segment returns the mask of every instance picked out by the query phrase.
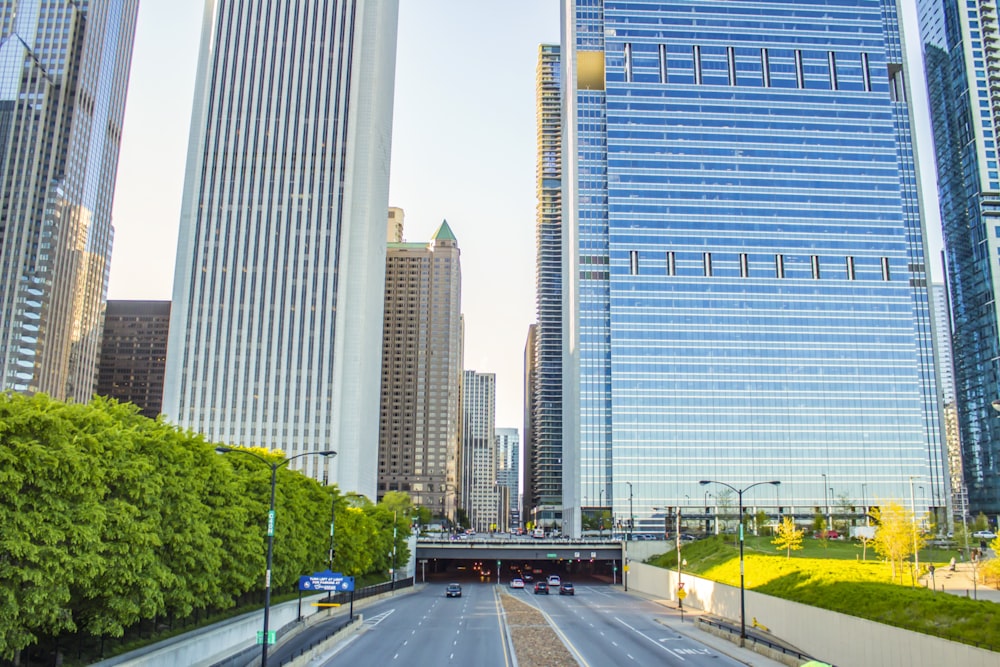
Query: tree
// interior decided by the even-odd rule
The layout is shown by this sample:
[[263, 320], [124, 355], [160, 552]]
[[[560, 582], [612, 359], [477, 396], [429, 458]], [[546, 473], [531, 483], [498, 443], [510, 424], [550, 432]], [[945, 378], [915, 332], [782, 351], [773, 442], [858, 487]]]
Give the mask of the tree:
[[894, 580], [898, 571], [901, 583], [902, 579], [903, 564], [914, 552], [914, 545], [918, 549], [923, 545], [924, 539], [914, 520], [914, 514], [895, 501], [890, 501], [886, 506], [873, 509], [872, 514], [877, 524], [875, 536], [871, 543], [878, 554], [890, 562]]
[[989, 547], [994, 553], [994, 557], [984, 562], [981, 569], [983, 574], [984, 580], [988, 583], [992, 583], [995, 587], [1000, 588], [1000, 535], [989, 543]]
[[839, 514], [841, 518], [834, 518], [833, 524], [830, 528], [844, 533], [848, 532], [849, 526], [849, 518], [855, 514], [855, 503], [847, 493], [841, 493], [837, 498], [835, 503], [836, 507], [835, 514]]
[[759, 535], [762, 533], [762, 529], [766, 526], [770, 518], [766, 511], [761, 509], [755, 513], [754, 518], [755, 534]]
[[728, 519], [730, 514], [737, 514], [733, 511], [736, 506], [733, 499], [734, 495], [733, 491], [726, 489], [718, 492], [716, 496], [717, 504], [717, 514], [723, 518], [722, 522], [723, 532], [728, 532], [729, 527], [729, 523]]
[[786, 549], [786, 558], [790, 558], [790, 552], [793, 550], [801, 550], [804, 533], [805, 531], [797, 528], [792, 517], [784, 517], [783, 521], [777, 526], [775, 538], [770, 542], [775, 545], [778, 551]]

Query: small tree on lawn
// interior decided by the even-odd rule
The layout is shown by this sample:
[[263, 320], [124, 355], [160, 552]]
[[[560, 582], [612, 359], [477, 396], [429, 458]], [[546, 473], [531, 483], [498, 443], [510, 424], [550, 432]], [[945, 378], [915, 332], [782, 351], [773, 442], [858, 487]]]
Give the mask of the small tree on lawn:
[[776, 550], [786, 549], [786, 558], [790, 558], [790, 552], [793, 550], [799, 550], [803, 549], [802, 543], [805, 530], [796, 528], [794, 521], [792, 517], [785, 517], [782, 522], [778, 525], [775, 538], [770, 542], [776, 546]]
[[763, 535], [762, 530], [766, 527], [770, 517], [762, 508], [755, 513], [754, 518], [755, 531], [757, 535]]
[[872, 514], [878, 526], [872, 544], [877, 554], [890, 561], [893, 579], [895, 580], [898, 566], [900, 584], [902, 581], [903, 563], [913, 554], [914, 544], [918, 550], [923, 542], [923, 538], [916, 527], [913, 514], [898, 503], [891, 501], [884, 507], [873, 509]]
[[982, 566], [981, 570], [985, 581], [993, 585], [997, 588], [1000, 588], [1000, 535], [989, 543], [989, 547], [996, 555], [992, 558], [985, 561]]

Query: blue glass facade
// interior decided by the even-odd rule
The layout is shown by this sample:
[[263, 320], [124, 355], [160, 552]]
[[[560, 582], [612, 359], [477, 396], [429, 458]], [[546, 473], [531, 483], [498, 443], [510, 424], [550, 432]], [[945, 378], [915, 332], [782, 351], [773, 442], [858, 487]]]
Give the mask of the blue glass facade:
[[1000, 122], [1000, 89], [989, 84], [1000, 76], [1000, 64], [992, 55], [999, 45], [996, 1], [919, 0], [920, 22], [935, 140], [939, 193], [952, 308], [956, 403], [961, 439], [963, 473], [971, 513], [1000, 514], [1000, 417], [990, 404], [1000, 397], [1000, 311], [996, 303], [1000, 263], [1000, 185], [996, 141], [997, 127]]
[[654, 506], [687, 506], [687, 513], [704, 514], [700, 479], [718, 480], [738, 487], [774, 479], [782, 486], [755, 489], [744, 504], [808, 516], [837, 497], [856, 507], [909, 498], [909, 479], [917, 478], [917, 509], [947, 504], [947, 493], [936, 395], [924, 255], [899, 29], [892, 1], [677, 2], [580, 0], [564, 3], [564, 53], [567, 110], [566, 232], [565, 450], [564, 494], [567, 508], [599, 495], [610, 498], [615, 516], [650, 523]]

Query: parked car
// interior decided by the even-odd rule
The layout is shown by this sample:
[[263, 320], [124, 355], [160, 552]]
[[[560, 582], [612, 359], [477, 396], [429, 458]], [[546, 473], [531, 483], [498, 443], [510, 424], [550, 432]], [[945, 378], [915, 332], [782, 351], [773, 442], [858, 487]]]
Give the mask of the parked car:
[[460, 584], [456, 583], [452, 583], [447, 585], [446, 590], [446, 597], [462, 597], [462, 588]]
[[510, 582], [510, 586], [513, 590], [513, 588], [517, 588], [524, 589], [525, 585], [524, 581], [520, 578], [513, 578]]
[[561, 585], [561, 581], [559, 575], [549, 575], [547, 579], [547, 583], [549, 587], [557, 588]]
[[565, 582], [560, 585], [559, 591], [559, 595], [575, 595], [575, 590], [573, 584], [569, 582]]
[[983, 530], [972, 533], [972, 537], [978, 539], [982, 539], [991, 540], [996, 538], [997, 534], [989, 530]]
[[534, 583], [534, 594], [548, 594], [549, 592], [548, 585], [543, 581], [539, 581]]
[[835, 530], [829, 530], [827, 531], [818, 531], [813, 535], [817, 538], [821, 539], [825, 537], [827, 539], [840, 539], [840, 533]]

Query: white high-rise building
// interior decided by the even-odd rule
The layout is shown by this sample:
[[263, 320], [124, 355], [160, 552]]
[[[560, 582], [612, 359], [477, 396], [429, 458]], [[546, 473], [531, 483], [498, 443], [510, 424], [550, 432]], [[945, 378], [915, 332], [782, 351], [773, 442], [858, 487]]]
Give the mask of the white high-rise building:
[[487, 532], [498, 523], [500, 494], [497, 485], [497, 460], [495, 436], [495, 374], [465, 370], [463, 382], [463, 487], [461, 497], [472, 528], [480, 532]]
[[279, 0], [269, 3], [208, 0], [198, 66], [177, 256], [163, 409], [170, 420], [218, 442], [282, 450], [288, 456], [333, 448], [339, 455], [333, 459], [305, 456], [291, 464], [315, 477], [375, 499], [377, 477], [379, 393], [386, 226], [398, 0]]
[[497, 459], [497, 485], [508, 490], [506, 496], [507, 502], [506, 507], [501, 510], [501, 523], [508, 527], [518, 527], [521, 521], [520, 502], [520, 446], [518, 428], [496, 428], [495, 432]]

